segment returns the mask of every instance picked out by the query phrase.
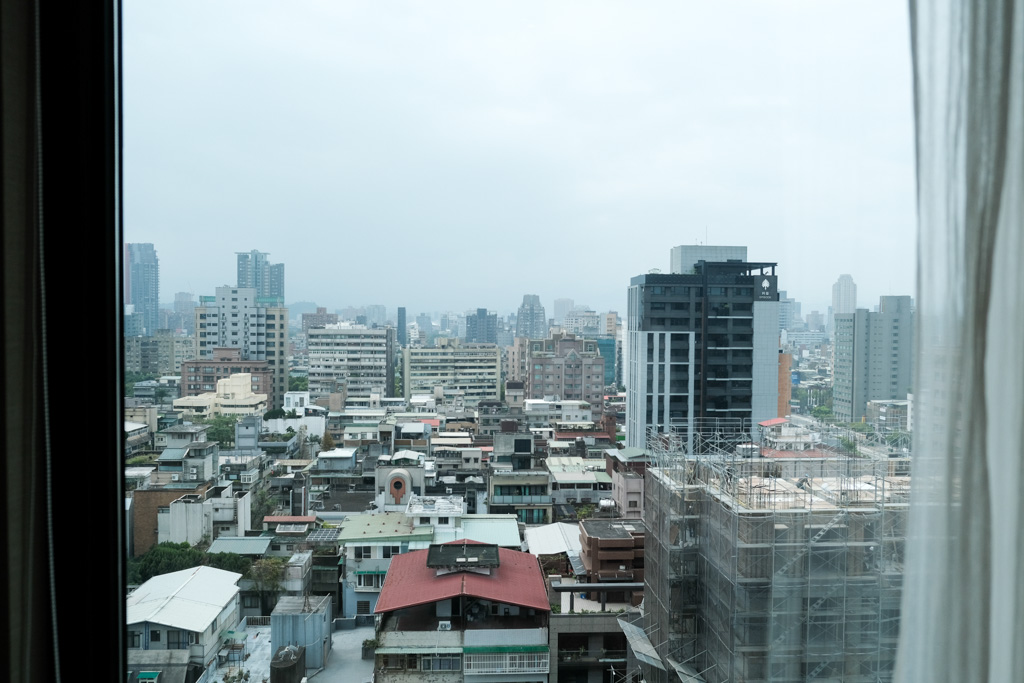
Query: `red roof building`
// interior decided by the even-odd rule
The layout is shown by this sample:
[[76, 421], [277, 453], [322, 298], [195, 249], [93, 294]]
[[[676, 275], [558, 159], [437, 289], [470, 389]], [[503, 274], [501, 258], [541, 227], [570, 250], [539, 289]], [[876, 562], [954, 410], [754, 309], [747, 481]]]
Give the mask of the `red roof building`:
[[545, 582], [538, 559], [530, 554], [472, 541], [456, 541], [394, 556], [374, 611], [381, 616], [378, 625], [375, 669], [377, 682], [408, 680], [410, 675], [422, 680], [469, 680], [481, 675], [510, 674], [517, 676], [508, 680], [548, 681], [549, 667], [548, 622], [550, 608]]

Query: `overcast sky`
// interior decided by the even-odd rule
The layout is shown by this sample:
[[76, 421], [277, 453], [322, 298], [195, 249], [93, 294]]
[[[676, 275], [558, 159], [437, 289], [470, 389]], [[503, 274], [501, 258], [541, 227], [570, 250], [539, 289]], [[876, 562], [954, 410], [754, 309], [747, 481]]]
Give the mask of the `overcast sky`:
[[882, 294], [913, 294], [915, 229], [912, 98], [907, 8], [901, 1], [713, 2], [304, 2], [124, 0], [124, 194], [126, 242], [154, 242], [160, 259], [162, 302], [179, 290], [211, 295], [215, 286], [235, 283], [235, 251], [262, 250], [286, 265], [286, 302], [313, 301], [330, 309], [350, 305], [406, 306], [411, 313], [487, 307], [504, 314], [517, 308], [526, 292], [539, 294], [548, 311], [559, 296], [624, 314], [629, 279], [656, 267], [667, 273], [671, 246], [696, 243], [748, 245], [750, 260], [778, 261], [780, 284], [811, 310], [829, 305], [832, 284], [842, 272], [854, 275], [860, 307], [872, 307]]

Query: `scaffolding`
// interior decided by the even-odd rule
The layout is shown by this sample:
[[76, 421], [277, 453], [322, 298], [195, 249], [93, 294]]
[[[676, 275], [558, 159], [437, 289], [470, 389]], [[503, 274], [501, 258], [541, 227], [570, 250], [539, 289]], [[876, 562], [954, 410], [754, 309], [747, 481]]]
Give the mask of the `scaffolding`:
[[[685, 663], [711, 683], [833, 681], [872, 683], [891, 680], [898, 636], [906, 522], [909, 509], [909, 461], [903, 457], [875, 459], [834, 454], [813, 458], [747, 458], [696, 441], [694, 454], [684, 455], [679, 437], [659, 433], [648, 440], [655, 466], [647, 470], [645, 520], [648, 529], [644, 629], [662, 660]], [[644, 672], [649, 682], [672, 680], [669, 674], [653, 668]]]

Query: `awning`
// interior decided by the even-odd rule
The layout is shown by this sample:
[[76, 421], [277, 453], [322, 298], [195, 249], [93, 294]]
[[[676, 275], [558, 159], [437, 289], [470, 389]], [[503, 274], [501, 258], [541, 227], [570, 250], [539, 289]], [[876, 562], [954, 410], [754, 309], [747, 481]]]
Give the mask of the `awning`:
[[617, 621], [637, 659], [644, 663], [666, 672], [666, 670], [654, 647], [642, 629], [619, 618]]
[[696, 670], [689, 666], [675, 661], [671, 658], [667, 658], [668, 663], [672, 666], [682, 683], [705, 683], [705, 681]]
[[375, 650], [375, 654], [383, 654], [387, 655], [394, 654], [460, 654], [464, 651], [462, 647], [380, 647]]

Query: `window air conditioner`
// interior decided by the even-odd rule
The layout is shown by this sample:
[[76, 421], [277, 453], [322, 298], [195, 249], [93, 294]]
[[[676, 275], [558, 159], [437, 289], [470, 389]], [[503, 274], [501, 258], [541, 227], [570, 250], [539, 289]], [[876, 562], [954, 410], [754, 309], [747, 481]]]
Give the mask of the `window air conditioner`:
[[191, 469], [190, 467], [190, 473], [193, 474], [197, 474], [198, 471], [196, 467], [192, 467]]
[[171, 476], [171, 480], [174, 481], [179, 481], [179, 475], [177, 474], [172, 474]]
[[438, 631], [450, 631], [452, 627], [451, 621], [438, 621]]

